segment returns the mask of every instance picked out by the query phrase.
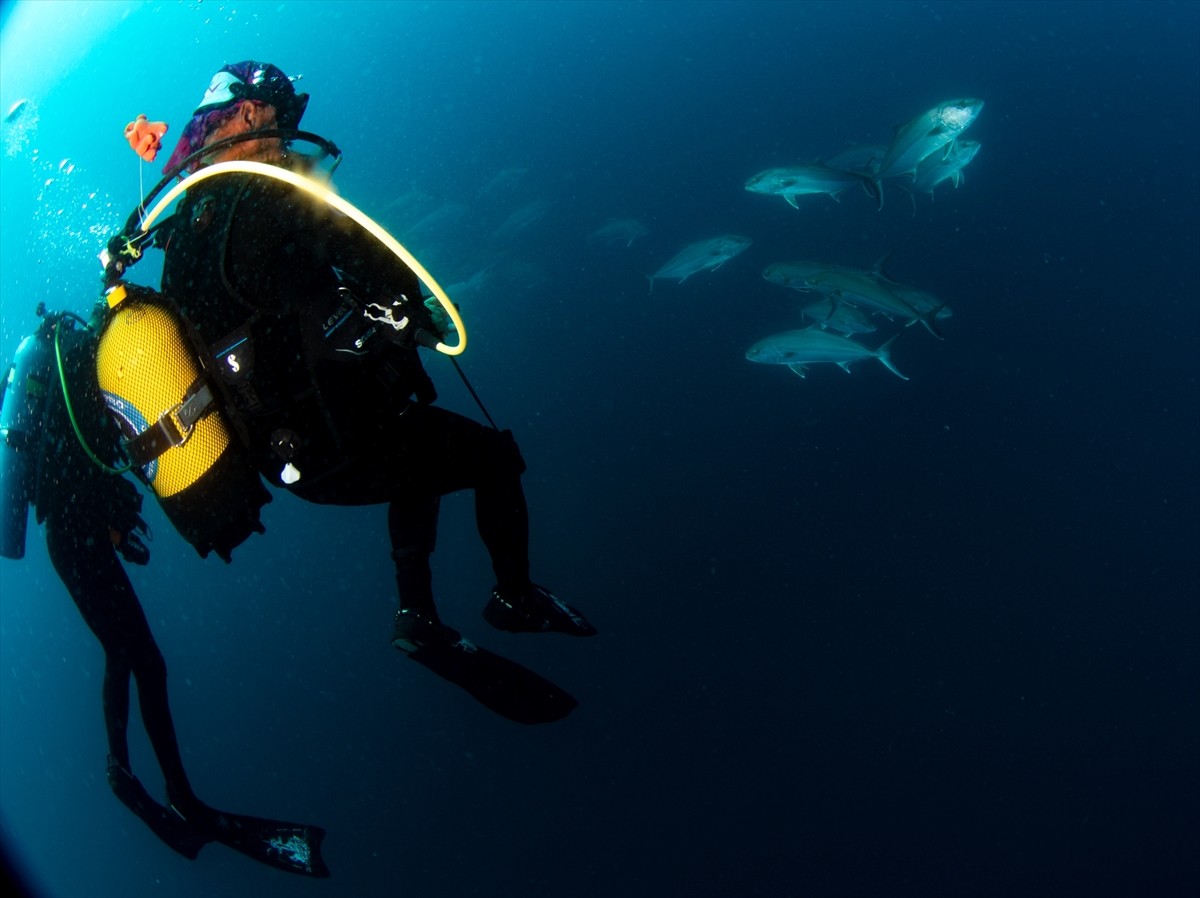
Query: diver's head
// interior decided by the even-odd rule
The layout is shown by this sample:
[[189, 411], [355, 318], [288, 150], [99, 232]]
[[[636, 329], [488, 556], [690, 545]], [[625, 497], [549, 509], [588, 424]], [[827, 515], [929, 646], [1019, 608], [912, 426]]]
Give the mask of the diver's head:
[[[188, 155], [218, 140], [257, 130], [298, 128], [308, 102], [308, 94], [295, 92], [292, 80], [273, 64], [244, 61], [225, 66], [214, 75], [200, 103], [194, 112], [164, 170], [170, 170]], [[278, 162], [283, 153], [281, 140], [246, 140], [205, 158], [203, 164], [236, 159], [254, 159], [267, 162]], [[193, 171], [202, 164], [197, 162], [188, 167]]]

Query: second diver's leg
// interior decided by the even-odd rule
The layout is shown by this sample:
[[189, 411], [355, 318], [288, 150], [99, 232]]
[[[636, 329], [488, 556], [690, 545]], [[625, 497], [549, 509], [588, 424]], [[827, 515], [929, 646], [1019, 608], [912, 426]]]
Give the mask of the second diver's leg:
[[131, 768], [127, 738], [129, 709], [129, 697], [131, 674], [128, 664], [115, 653], [106, 652], [105, 674], [102, 693], [105, 724], [109, 749], [110, 761], [114, 761], [127, 770]]
[[[127, 739], [130, 673], [138, 673], [142, 714], [170, 793], [191, 796], [191, 788], [183, 769], [166, 701], [165, 668], [139, 603], [106, 533], [89, 533], [85, 520], [70, 513], [70, 507], [49, 516], [46, 523], [47, 546], [50, 559], [86, 622], [101, 643], [106, 657], [103, 704], [109, 748], [108, 779], [114, 794], [166, 844], [187, 858], [195, 858], [208, 839], [193, 829], [178, 814], [152, 799], [131, 769]], [[156, 698], [147, 699], [134, 659], [146, 657], [147, 649], [161, 667], [161, 691], [149, 690]]]

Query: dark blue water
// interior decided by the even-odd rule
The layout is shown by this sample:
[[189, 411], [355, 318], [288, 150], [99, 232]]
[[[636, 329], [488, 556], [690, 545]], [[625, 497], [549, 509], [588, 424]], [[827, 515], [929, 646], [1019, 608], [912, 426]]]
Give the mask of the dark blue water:
[[[389, 648], [393, 590], [383, 508], [331, 510], [279, 496], [231, 566], [199, 560], [154, 508], [153, 564], [131, 572], [170, 668], [173, 706], [188, 769], [201, 797], [220, 808], [323, 824], [331, 882], [290, 878], [213, 844], [191, 863], [166, 850], [107, 790], [101, 701], [102, 654], [48, 564], [37, 528], [25, 562], [0, 561], [0, 816], [5, 844], [45, 894], [161, 896], [308, 895], [644, 896], [1185, 895], [1200, 889], [1197, 686], [1198, 395], [1200, 12], [1198, 4], [708, 3], [437, 4], [6, 4], [0, 106], [31, 100], [19, 122], [5, 126], [0, 219], [0, 355], [32, 329], [35, 302], [85, 311], [97, 294], [97, 251], [160, 171], [139, 168], [120, 131], [140, 111], [181, 128], [217, 67], [249, 56], [276, 62], [313, 95], [304, 124], [343, 146], [340, 192], [406, 239], [446, 285], [489, 270], [485, 288], [462, 296], [472, 342], [463, 363], [500, 424], [514, 428], [528, 463], [535, 577], [587, 612], [603, 633], [592, 641], [498, 635], [477, 616], [492, 582], [466, 495], [445, 500], [435, 572], [442, 616], [469, 636], [554, 678], [582, 701], [566, 722], [530, 730], [496, 717]], [[760, 336], [800, 326], [800, 298], [759, 277], [770, 262], [808, 258], [864, 267], [891, 251], [890, 273], [950, 301], [944, 343], [913, 327], [893, 347], [905, 383], [871, 360], [846, 373], [819, 365], [805, 379], [742, 358]], [[983, 144], [962, 185], [916, 203], [892, 189], [880, 213], [866, 194], [800, 198], [800, 210], [741, 188], [752, 173], [890, 139], [893, 124], [961, 95], [987, 101], [967, 136]], [[724, 233], [748, 234], [754, 246], [715, 272], [648, 290], [645, 278], [686, 243]], [[611, 217], [637, 217], [650, 232], [631, 247], [590, 244], [586, 237]], [[473, 404], [443, 360], [429, 360], [447, 406], [470, 414]], [[537, 222], [496, 237], [509, 214], [537, 200], [552, 203]], [[134, 765], [155, 794], [160, 789], [149, 748], [135, 723]], [[483, 188], [509, 168], [527, 170], [513, 185]]]

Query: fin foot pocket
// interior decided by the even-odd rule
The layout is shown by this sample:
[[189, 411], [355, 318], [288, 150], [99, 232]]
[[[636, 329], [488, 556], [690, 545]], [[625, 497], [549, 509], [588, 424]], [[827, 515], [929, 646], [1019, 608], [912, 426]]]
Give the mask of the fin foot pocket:
[[153, 831], [155, 835], [173, 850], [193, 861], [202, 849], [211, 839], [193, 827], [175, 811], [156, 802], [132, 773], [110, 759], [107, 771], [108, 781], [114, 794]]
[[440, 645], [451, 646], [460, 641], [461, 637], [458, 632], [437, 620], [435, 615], [420, 613], [411, 609], [401, 609], [395, 613], [392, 646], [406, 654], [411, 654], [428, 645]]
[[536, 584], [531, 584], [516, 594], [494, 587], [490, 600], [483, 610], [484, 619], [496, 629], [508, 632], [557, 632], [577, 636], [594, 636], [598, 631], [579, 611], [558, 598], [545, 588]]

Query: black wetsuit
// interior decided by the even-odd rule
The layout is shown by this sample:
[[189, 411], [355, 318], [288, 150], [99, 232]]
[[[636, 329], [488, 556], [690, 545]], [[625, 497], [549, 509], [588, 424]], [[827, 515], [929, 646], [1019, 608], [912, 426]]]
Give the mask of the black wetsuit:
[[[417, 277], [357, 224], [290, 186], [255, 175], [218, 176], [189, 190], [159, 243], [166, 251], [162, 290], [176, 303], [209, 354], [227, 406], [257, 468], [268, 481], [312, 502], [343, 505], [389, 503], [389, 526], [402, 607], [435, 616], [428, 559], [434, 548], [440, 495], [468, 488], [475, 490], [477, 524], [501, 588], [519, 591], [528, 585], [528, 521], [520, 477], [525, 467], [512, 436], [432, 405], [437, 396], [410, 339], [399, 339], [388, 325], [375, 326], [362, 312], [375, 302], [374, 315], [404, 298], [395, 315], [432, 331]], [[285, 484], [284, 465], [299, 473], [299, 481]]]
[[[140, 513], [142, 497], [130, 481], [105, 471], [87, 456], [74, 431], [61, 390], [54, 389], [47, 402], [34, 499], [38, 522], [45, 522], [49, 558], [105, 653], [103, 704], [109, 749], [108, 780], [114, 794], [174, 850], [193, 860], [207, 843], [217, 840], [263, 863], [292, 873], [320, 877], [330, 875], [319, 851], [324, 832], [320, 827], [228, 813], [211, 808], [196, 798], [184, 769], [168, 702], [166, 666], [138, 599], [117, 555], [144, 565], [150, 556], [140, 536], [146, 532]], [[71, 404], [83, 438], [104, 463], [113, 464], [119, 435], [104, 405], [95, 376], [95, 335], [70, 328], [62, 336]], [[131, 679], [136, 680], [141, 717], [165, 781], [167, 804], [156, 801], [132, 772], [127, 738]]]
[[[141, 717], [165, 780], [170, 802], [186, 812], [205, 808], [196, 799], [183, 767], [168, 701], [166, 666], [141, 606], [117, 553], [143, 564], [148, 557], [137, 534], [145, 526], [139, 515], [142, 497], [129, 480], [103, 472], [86, 454], [76, 437], [56, 378], [48, 398], [34, 501], [38, 521], [45, 523], [49, 558], [84, 619], [105, 650], [103, 705], [109, 753], [109, 782], [119, 797], [176, 850], [193, 858], [207, 839], [183, 825], [179, 817], [152, 800], [132, 775], [127, 738], [131, 677], [136, 680]], [[90, 446], [108, 462], [113, 462], [118, 435], [100, 398], [95, 376], [93, 337], [79, 330], [65, 329], [62, 337], [69, 388], [79, 427]]]

